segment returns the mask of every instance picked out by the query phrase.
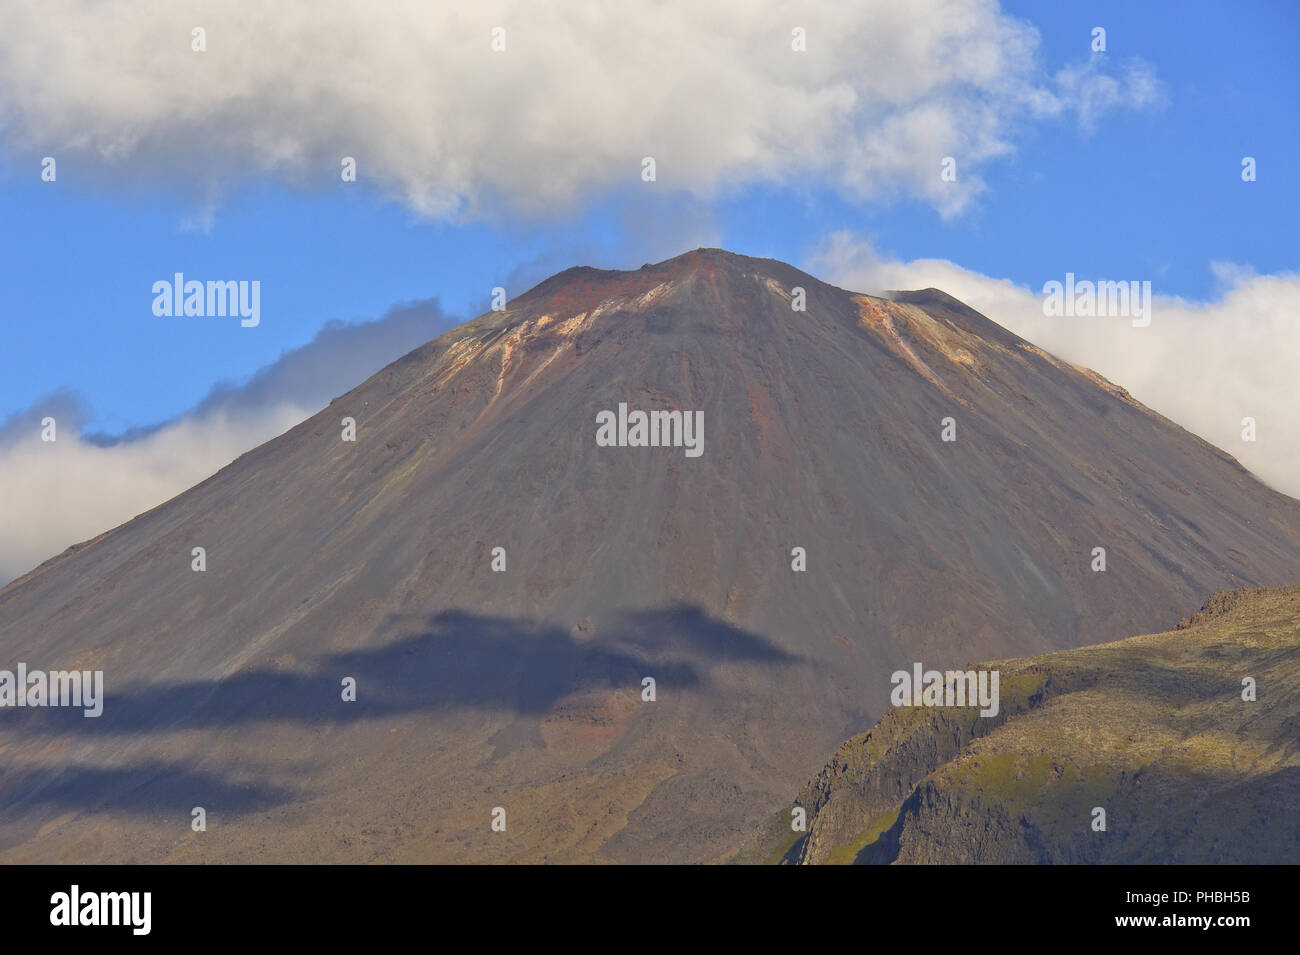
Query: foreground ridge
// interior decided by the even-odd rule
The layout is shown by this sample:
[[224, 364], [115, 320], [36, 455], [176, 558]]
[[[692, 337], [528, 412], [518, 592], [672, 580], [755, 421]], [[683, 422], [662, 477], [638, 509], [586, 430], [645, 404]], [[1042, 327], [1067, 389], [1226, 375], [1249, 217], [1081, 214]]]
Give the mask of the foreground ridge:
[[1002, 673], [1002, 713], [988, 721], [973, 711], [892, 709], [872, 730], [844, 742], [827, 766], [800, 793], [794, 805], [807, 810], [807, 835], [791, 831], [789, 811], [767, 824], [738, 860], [812, 864], [953, 863], [1295, 863], [1300, 852], [1300, 696], [1300, 586], [1276, 589], [1246, 589], [1217, 594], [1173, 631], [1042, 656], [983, 664]]

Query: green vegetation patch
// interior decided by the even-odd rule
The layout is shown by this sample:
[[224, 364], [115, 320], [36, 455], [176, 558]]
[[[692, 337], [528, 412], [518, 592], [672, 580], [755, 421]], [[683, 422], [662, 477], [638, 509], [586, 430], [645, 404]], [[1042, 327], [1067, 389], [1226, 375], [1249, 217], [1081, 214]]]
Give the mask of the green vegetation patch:
[[875, 844], [880, 837], [893, 828], [898, 819], [900, 809], [896, 808], [877, 816], [849, 842], [835, 846], [827, 856], [827, 865], [852, 865], [862, 852]]

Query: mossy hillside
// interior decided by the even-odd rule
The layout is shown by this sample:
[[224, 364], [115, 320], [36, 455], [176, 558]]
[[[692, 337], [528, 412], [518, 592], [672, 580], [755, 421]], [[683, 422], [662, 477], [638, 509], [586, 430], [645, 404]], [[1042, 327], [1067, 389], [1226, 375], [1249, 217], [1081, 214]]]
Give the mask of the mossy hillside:
[[834, 847], [827, 859], [827, 864], [838, 865], [856, 864], [863, 854], [870, 852], [883, 835], [895, 826], [899, 817], [899, 808], [882, 813], [873, 819], [866, 828], [859, 833], [850, 842]]
[[[1214, 598], [1178, 630], [1022, 660], [985, 664], [1001, 669], [1002, 718], [988, 722], [966, 711], [912, 708], [887, 715], [871, 733], [854, 737], [836, 755], [836, 773], [823, 775], [821, 802], [801, 855], [801, 862], [888, 861], [1122, 862], [1300, 861], [1300, 692], [1300, 587], [1238, 592], [1226, 599]], [[901, 769], [908, 778], [906, 792], [880, 778]], [[1092, 809], [1106, 809], [1107, 830], [1092, 830]], [[1244, 677], [1256, 680], [1257, 701], [1242, 700]], [[885, 840], [879, 822], [897, 813]]]

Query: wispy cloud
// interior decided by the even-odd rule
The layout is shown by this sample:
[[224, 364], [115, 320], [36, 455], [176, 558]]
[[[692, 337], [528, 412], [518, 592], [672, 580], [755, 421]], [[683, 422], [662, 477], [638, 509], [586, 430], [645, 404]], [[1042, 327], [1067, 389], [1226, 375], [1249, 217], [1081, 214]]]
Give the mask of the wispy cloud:
[[1087, 61], [1065, 67], [1055, 74], [1052, 95], [1040, 104], [1040, 111], [1055, 115], [1075, 115], [1081, 132], [1090, 133], [1097, 129], [1103, 119], [1110, 114], [1126, 110], [1141, 111], [1163, 104], [1168, 94], [1156, 77], [1153, 67], [1140, 59], [1131, 59], [1112, 71], [1104, 55], [1095, 55]]

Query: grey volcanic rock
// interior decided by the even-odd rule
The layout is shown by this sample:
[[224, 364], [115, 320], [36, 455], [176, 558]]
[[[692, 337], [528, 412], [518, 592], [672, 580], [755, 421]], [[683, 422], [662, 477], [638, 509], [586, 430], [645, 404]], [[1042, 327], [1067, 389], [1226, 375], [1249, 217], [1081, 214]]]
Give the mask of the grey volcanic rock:
[[[1300, 578], [1300, 504], [1262, 485], [1227, 455], [1147, 409], [1098, 375], [1057, 360], [935, 289], [882, 299], [844, 292], [781, 263], [703, 249], [629, 273], [574, 268], [405, 356], [285, 435], [249, 452], [194, 489], [41, 566], [0, 592], [0, 666], [104, 669], [107, 701], [98, 721], [56, 710], [0, 710], [0, 858], [11, 860], [701, 861], [724, 858], [850, 734], [884, 712], [893, 669], [1038, 653], [1157, 629], [1215, 590]], [[597, 447], [596, 415], [623, 402], [631, 409], [703, 411], [703, 455], [689, 458], [680, 447]], [[192, 806], [208, 810], [209, 832], [189, 830]], [[1108, 572], [1090, 571], [1091, 549], [1106, 547]], [[791, 571], [791, 548], [807, 549], [807, 572]], [[339, 439], [344, 416], [356, 418], [356, 443]], [[506, 833], [488, 827], [495, 806], [507, 809]], [[190, 570], [194, 546], [206, 548], [207, 572]], [[357, 679], [357, 702], [340, 700], [344, 677]], [[940, 441], [942, 418], [955, 418], [957, 441]], [[791, 310], [793, 287], [806, 289], [807, 311]], [[657, 680], [655, 702], [641, 701], [643, 677]], [[494, 547], [506, 549], [507, 571], [491, 570]]]
[[[814, 864], [1206, 864], [1295, 863], [1300, 852], [1300, 698], [1293, 690], [1300, 682], [1300, 586], [1220, 593], [1174, 631], [1029, 658], [984, 664], [1002, 674], [1002, 707], [996, 718], [982, 718], [973, 708], [893, 708], [870, 731], [846, 741], [794, 801], [807, 811], [807, 836], [792, 833], [789, 810], [772, 818], [741, 853], [739, 861]], [[1243, 680], [1249, 676], [1258, 692], [1252, 700], [1243, 699]]]

